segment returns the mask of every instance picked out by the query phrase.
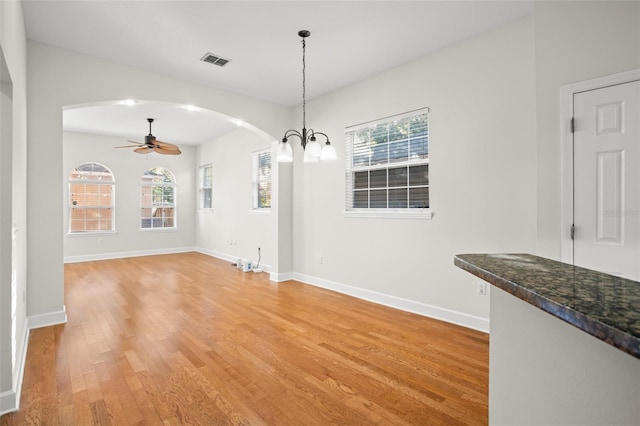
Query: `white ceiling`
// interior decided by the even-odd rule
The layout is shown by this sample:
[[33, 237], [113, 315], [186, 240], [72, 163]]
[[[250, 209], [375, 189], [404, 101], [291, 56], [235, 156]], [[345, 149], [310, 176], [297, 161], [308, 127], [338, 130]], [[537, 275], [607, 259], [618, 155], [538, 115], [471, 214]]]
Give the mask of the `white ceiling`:
[[[309, 29], [312, 35], [307, 40], [307, 98], [312, 99], [373, 75], [383, 72], [452, 44], [532, 13], [533, 0], [499, 1], [270, 1], [159, 0], [153, 1], [81, 0], [69, 1], [47, 0], [23, 0], [27, 37], [31, 40], [144, 69], [289, 106], [301, 103], [301, 47], [298, 29]], [[83, 127], [118, 129], [123, 113], [130, 112], [132, 121], [141, 119], [132, 113], [143, 105], [126, 108], [107, 108], [103, 105], [84, 112], [72, 111], [86, 121]], [[166, 114], [167, 122], [174, 114], [183, 116], [173, 124], [184, 122], [185, 143], [199, 144], [202, 136], [190, 133], [203, 130], [193, 124], [199, 112], [186, 117], [184, 109], [162, 104], [154, 114]], [[207, 51], [232, 60], [222, 68], [200, 61]], [[158, 119], [158, 131], [153, 133], [160, 139], [172, 142], [166, 134], [161, 134]], [[141, 126], [142, 137], [148, 132], [144, 116]]]
[[159, 140], [180, 145], [197, 145], [211, 140], [216, 137], [242, 126], [242, 122], [228, 118], [212, 111], [191, 106], [170, 103], [137, 101], [133, 106], [126, 103], [101, 103], [65, 109], [63, 113], [64, 129], [68, 131], [112, 136], [144, 142], [144, 136], [149, 133], [149, 124], [146, 118], [153, 118], [152, 132]]

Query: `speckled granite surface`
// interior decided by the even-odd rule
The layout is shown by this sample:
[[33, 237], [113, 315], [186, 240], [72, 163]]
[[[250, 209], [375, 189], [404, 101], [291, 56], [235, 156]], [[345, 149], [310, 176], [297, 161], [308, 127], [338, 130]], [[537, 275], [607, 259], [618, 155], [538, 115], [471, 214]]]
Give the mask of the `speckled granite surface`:
[[517, 297], [561, 319], [635, 357], [640, 359], [640, 282], [633, 281], [528, 254], [463, 254], [455, 256], [455, 265]]

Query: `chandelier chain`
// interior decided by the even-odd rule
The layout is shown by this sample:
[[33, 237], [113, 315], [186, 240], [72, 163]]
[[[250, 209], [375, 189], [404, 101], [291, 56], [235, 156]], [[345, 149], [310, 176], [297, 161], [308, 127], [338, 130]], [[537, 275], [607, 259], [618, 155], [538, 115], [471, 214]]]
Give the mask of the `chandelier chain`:
[[306, 42], [305, 38], [302, 38], [303, 54], [302, 60], [303, 70], [303, 78], [302, 82], [303, 96], [303, 129], [306, 129]]

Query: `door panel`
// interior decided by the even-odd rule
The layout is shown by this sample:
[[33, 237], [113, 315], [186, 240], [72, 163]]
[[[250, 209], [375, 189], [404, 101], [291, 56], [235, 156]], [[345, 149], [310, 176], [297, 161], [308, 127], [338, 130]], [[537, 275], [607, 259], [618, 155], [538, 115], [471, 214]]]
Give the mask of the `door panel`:
[[574, 94], [574, 220], [575, 228], [574, 251], [574, 264], [640, 281], [640, 81], [627, 83]]
[[614, 213], [622, 211], [624, 195], [622, 192], [622, 184], [624, 177], [624, 151], [618, 149], [617, 151], [601, 152], [596, 153], [597, 160], [596, 165], [596, 180], [597, 184], [596, 193], [596, 242], [601, 243], [609, 243], [624, 244], [623, 234], [624, 228], [624, 223], [621, 219], [621, 216]]

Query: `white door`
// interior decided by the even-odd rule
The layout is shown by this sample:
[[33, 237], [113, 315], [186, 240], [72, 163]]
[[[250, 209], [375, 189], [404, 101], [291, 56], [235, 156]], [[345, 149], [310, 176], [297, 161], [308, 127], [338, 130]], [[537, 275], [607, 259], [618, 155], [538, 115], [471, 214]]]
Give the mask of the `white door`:
[[574, 94], [574, 242], [574, 264], [580, 266], [640, 281], [640, 80]]

